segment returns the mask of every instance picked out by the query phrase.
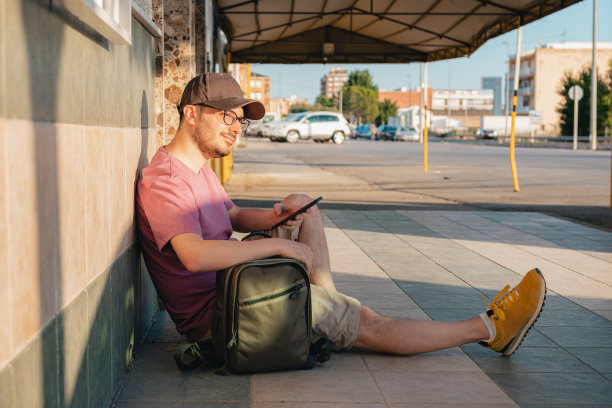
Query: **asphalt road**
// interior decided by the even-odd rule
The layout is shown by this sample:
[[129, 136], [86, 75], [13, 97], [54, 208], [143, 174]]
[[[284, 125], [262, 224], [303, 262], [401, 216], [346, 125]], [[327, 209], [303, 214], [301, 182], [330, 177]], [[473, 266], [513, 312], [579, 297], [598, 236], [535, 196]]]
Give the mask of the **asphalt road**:
[[487, 144], [433, 141], [429, 143], [428, 172], [424, 172], [423, 145], [418, 143], [347, 140], [343, 145], [325, 144], [302, 141], [295, 144], [269, 142], [265, 139], [249, 138], [245, 147], [236, 148], [234, 173], [227, 187], [233, 199], [240, 205], [267, 205], [288, 193], [299, 191], [313, 195], [323, 195], [324, 199], [320, 206], [324, 208], [377, 209], [446, 209], [450, 210], [479, 209], [510, 211], [536, 211], [588, 224], [612, 231], [612, 210], [610, 206], [611, 159], [609, 151], [572, 150], [559, 148], [520, 147], [516, 149], [516, 161], [520, 192], [514, 192], [508, 147]]

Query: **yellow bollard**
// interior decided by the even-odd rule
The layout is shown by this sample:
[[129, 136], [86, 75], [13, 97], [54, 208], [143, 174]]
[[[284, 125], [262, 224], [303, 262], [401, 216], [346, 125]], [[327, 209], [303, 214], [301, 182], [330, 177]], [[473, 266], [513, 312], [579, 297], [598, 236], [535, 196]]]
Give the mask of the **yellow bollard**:
[[511, 125], [510, 146], [510, 156], [511, 168], [515, 193], [520, 191], [518, 180], [515, 158], [515, 126], [516, 114], [517, 96], [517, 92], [518, 91], [514, 90], [513, 100], [512, 115]]
[[428, 171], [428, 136], [427, 115], [427, 109], [425, 106], [424, 111], [424, 132], [423, 136], [424, 150], [424, 172], [427, 173]]
[[510, 156], [511, 168], [515, 193], [520, 191], [518, 180], [515, 158], [515, 129], [516, 115], [517, 97], [519, 81], [519, 76], [521, 56], [521, 46], [522, 28], [520, 25], [517, 29], [517, 43], [515, 61], [515, 66], [513, 90], [512, 113], [510, 143]]

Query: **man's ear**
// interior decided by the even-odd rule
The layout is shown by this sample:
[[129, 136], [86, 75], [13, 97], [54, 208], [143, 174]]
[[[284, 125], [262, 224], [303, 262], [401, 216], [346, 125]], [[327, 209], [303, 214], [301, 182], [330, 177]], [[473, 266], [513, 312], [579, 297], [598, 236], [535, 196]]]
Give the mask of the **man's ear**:
[[183, 113], [184, 121], [191, 125], [195, 125], [197, 121], [198, 113], [199, 115], [198, 107], [194, 105], [186, 105], [183, 109]]

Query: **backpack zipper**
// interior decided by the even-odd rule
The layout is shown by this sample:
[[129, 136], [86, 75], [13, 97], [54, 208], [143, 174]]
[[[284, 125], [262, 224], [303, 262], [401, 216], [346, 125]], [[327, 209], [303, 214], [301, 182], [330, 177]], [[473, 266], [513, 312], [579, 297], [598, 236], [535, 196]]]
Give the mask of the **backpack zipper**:
[[301, 283], [284, 291], [253, 300], [245, 301], [239, 303], [240, 306], [250, 306], [258, 303], [267, 301], [275, 299], [283, 296], [290, 295], [289, 298], [294, 300], [298, 296], [298, 292], [305, 286]]

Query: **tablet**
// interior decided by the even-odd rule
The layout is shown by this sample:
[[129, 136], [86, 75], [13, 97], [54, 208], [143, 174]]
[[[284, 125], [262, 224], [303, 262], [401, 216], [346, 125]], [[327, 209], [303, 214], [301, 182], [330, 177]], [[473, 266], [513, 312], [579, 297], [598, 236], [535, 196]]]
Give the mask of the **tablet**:
[[318, 197], [318, 198], [309, 203], [303, 207], [299, 209], [275, 224], [275, 225], [270, 228], [274, 229], [282, 225], [286, 222], [292, 219], [297, 215], [302, 213], [319, 202], [322, 198], [323, 197]]

